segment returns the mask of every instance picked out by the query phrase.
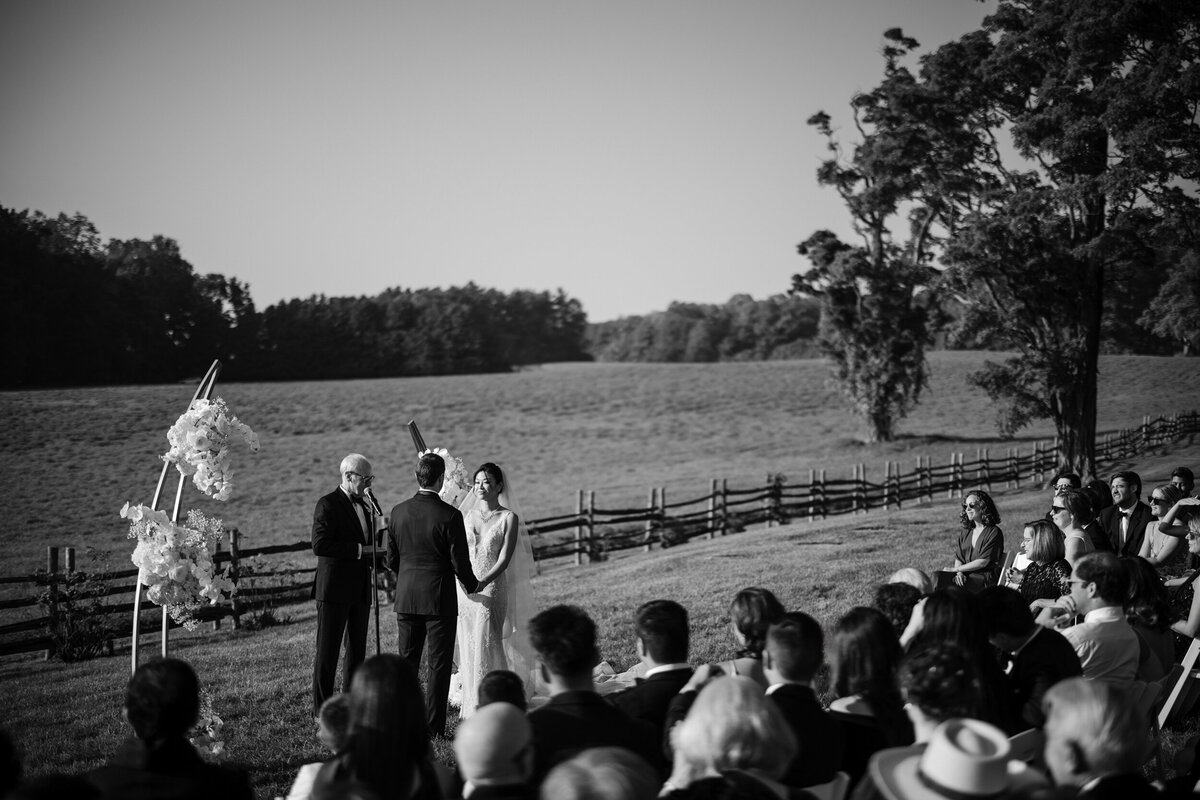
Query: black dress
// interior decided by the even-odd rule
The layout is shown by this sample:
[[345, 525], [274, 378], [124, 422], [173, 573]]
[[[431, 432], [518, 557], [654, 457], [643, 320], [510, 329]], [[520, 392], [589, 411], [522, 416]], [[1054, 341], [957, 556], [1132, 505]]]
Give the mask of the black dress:
[[1019, 589], [1022, 598], [1029, 604], [1038, 599], [1056, 600], [1070, 592], [1071, 567], [1065, 558], [1043, 564], [1032, 562], [1025, 571]]

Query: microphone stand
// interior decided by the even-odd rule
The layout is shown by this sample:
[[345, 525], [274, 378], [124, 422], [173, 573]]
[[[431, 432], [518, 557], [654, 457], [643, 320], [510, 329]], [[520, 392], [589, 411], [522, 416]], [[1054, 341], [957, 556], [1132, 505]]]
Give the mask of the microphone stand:
[[378, 555], [376, 542], [379, 532], [375, 523], [376, 516], [382, 518], [382, 511], [372, 492], [368, 489], [366, 494], [371, 506], [371, 570], [372, 602], [374, 617], [376, 645], [376, 656], [381, 653], [380, 619], [379, 614], [378, 589]]

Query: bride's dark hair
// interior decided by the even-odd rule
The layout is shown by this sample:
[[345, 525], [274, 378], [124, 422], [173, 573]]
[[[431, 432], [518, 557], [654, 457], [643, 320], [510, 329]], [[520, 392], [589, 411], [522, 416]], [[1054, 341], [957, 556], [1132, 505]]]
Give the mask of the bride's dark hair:
[[479, 467], [473, 474], [473, 480], [477, 477], [480, 472], [484, 472], [497, 486], [498, 491], [503, 490], [505, 482], [501, 468], [497, 465], [491, 462], [486, 462]]

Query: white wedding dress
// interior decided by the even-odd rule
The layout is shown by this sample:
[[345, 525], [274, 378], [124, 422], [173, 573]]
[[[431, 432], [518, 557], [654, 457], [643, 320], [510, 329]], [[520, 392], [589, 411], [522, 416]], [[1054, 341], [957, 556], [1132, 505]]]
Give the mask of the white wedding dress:
[[[507, 520], [515, 516], [517, 541], [514, 553], [504, 571], [480, 593], [466, 594], [458, 583], [458, 618], [455, 644], [457, 671], [452, 681], [451, 702], [457, 699], [462, 718], [470, 716], [477, 706], [479, 685], [483, 677], [492, 670], [509, 670], [517, 674], [525, 684], [527, 698], [532, 695], [534, 683], [534, 658], [527, 627], [533, 609], [530, 579], [532, 552], [528, 534], [515, 512], [507, 508], [488, 514], [477, 507], [472, 493], [460, 508], [463, 513], [470, 559], [474, 574], [479, 577], [489, 573], [502, 555]], [[502, 492], [500, 503], [506, 506], [505, 496]]]

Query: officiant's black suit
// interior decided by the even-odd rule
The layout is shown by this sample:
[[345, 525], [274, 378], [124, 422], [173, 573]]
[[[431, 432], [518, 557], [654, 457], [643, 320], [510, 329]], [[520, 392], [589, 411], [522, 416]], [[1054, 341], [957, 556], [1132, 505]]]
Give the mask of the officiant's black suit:
[[427, 714], [431, 735], [444, 735], [446, 713], [457, 620], [456, 576], [468, 594], [476, 590], [478, 582], [472, 571], [462, 514], [430, 490], [423, 490], [393, 508], [389, 517], [386, 565], [396, 576], [395, 611], [397, 615], [399, 653], [418, 670], [426, 638], [429, 645], [430, 676]]
[[353, 674], [365, 657], [370, 605], [370, 559], [360, 557], [360, 548], [369, 548], [369, 540], [350, 497], [339, 487], [318, 500], [313, 517], [312, 546], [318, 562], [311, 595], [317, 601], [317, 632], [313, 682], [314, 717], [325, 699], [332, 695], [338, 655], [344, 636], [343, 689], [348, 692]]

